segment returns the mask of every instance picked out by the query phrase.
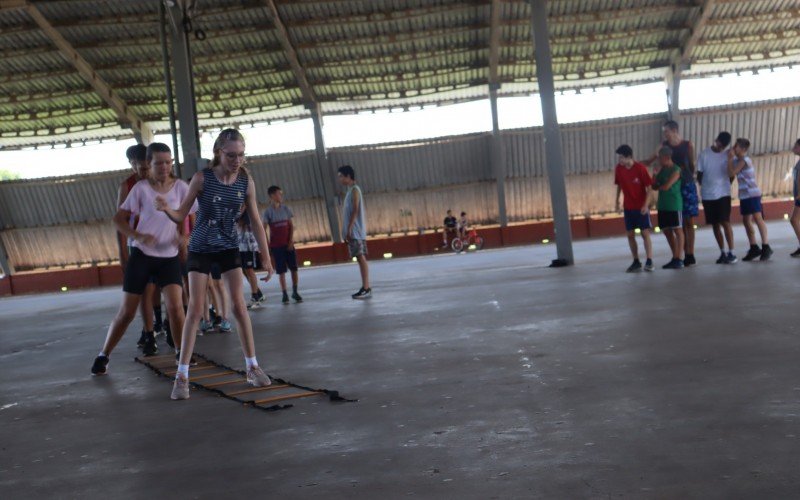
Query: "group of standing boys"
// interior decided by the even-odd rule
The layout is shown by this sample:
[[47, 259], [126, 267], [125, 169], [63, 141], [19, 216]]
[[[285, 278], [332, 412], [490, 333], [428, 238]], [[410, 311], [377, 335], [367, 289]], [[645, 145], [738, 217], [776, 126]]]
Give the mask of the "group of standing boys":
[[[616, 207], [620, 208], [620, 194], [624, 195], [623, 209], [625, 225], [633, 261], [626, 271], [654, 271], [651, 237], [650, 209], [653, 193], [657, 191], [658, 226], [665, 236], [671, 251], [671, 260], [661, 267], [668, 269], [679, 269], [697, 264], [694, 254], [695, 240], [695, 219], [699, 214], [698, 183], [707, 225], [711, 225], [720, 250], [716, 264], [734, 264], [739, 260], [734, 253], [734, 236], [730, 220], [732, 182], [737, 181], [741, 215], [750, 246], [742, 261], [769, 260], [773, 253], [769, 243], [761, 202], [762, 193], [757, 184], [754, 165], [747, 153], [750, 147], [750, 140], [739, 137], [731, 146], [732, 136], [727, 132], [720, 132], [712, 145], [701, 151], [696, 164], [694, 145], [681, 137], [677, 122], [668, 120], [663, 127], [664, 137], [655, 154], [641, 162], [635, 161], [632, 147], [623, 144], [616, 150], [619, 160], [615, 169]], [[793, 169], [793, 192], [795, 205], [791, 221], [800, 245], [800, 160]], [[644, 266], [640, 261], [636, 235], [641, 232], [646, 254]], [[800, 138], [791, 150], [800, 157]], [[655, 162], [652, 178], [646, 167]], [[800, 258], [800, 248], [790, 256]], [[760, 237], [760, 247], [756, 234], [756, 228]]]

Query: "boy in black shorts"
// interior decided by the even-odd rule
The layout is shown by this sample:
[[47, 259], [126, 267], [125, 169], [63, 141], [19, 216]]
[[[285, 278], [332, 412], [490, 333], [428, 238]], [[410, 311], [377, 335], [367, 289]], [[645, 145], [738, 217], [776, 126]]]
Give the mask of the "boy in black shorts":
[[283, 204], [283, 194], [281, 188], [274, 185], [268, 188], [268, 192], [271, 202], [263, 214], [264, 225], [269, 227], [269, 244], [270, 252], [275, 261], [275, 270], [278, 275], [282, 293], [282, 303], [289, 304], [289, 297], [287, 292], [286, 277], [287, 268], [291, 273], [293, 289], [292, 298], [298, 303], [304, 301], [298, 292], [298, 270], [296, 254], [293, 239], [294, 232], [292, 220], [293, 214], [290, 208]]

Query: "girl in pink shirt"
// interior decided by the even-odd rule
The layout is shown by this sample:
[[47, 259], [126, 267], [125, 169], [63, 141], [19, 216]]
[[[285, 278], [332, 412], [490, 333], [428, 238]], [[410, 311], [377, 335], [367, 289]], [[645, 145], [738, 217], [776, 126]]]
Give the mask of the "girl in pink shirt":
[[[131, 253], [125, 268], [123, 287], [123, 298], [118, 313], [109, 327], [103, 348], [95, 360], [91, 370], [94, 375], [106, 374], [110, 354], [121, 339], [133, 319], [148, 282], [154, 278], [157, 285], [161, 287], [165, 296], [173, 339], [176, 345], [180, 345], [184, 318], [182, 302], [182, 276], [179, 258], [180, 247], [185, 244], [177, 225], [162, 212], [155, 209], [155, 200], [159, 195], [171, 206], [178, 207], [188, 195], [188, 185], [172, 175], [173, 161], [170, 148], [163, 143], [153, 143], [147, 148], [146, 159], [151, 168], [148, 177], [135, 184], [113, 218], [118, 231], [132, 239]], [[145, 340], [144, 355], [154, 355], [157, 351], [154, 335], [151, 331]], [[132, 216], [138, 216], [139, 223], [134, 230], [128, 222]], [[196, 211], [196, 203], [190, 211]]]

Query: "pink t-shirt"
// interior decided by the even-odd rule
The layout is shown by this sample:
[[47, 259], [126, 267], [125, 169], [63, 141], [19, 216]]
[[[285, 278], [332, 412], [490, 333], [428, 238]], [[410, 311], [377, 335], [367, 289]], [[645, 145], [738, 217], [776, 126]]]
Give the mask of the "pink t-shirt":
[[[153, 246], [145, 245], [139, 241], [133, 241], [132, 246], [140, 249], [144, 254], [154, 257], [174, 257], [178, 255], [180, 238], [177, 224], [169, 219], [167, 215], [155, 209], [155, 197], [161, 195], [150, 186], [149, 180], [142, 180], [135, 184], [120, 208], [129, 211], [139, 219], [136, 229], [139, 233], [154, 235], [157, 243]], [[188, 194], [189, 188], [188, 183], [177, 179], [168, 193], [162, 194], [170, 208], [177, 209]], [[195, 213], [197, 209], [196, 200], [191, 208], [189, 213]]]

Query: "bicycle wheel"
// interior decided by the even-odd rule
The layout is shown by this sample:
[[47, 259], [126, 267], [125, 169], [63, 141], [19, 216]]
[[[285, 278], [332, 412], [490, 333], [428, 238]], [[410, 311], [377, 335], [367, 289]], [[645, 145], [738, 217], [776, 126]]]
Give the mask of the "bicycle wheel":
[[474, 241], [474, 244], [476, 248], [476, 250], [480, 250], [483, 248], [484, 242], [484, 238], [480, 236], [477, 236]]
[[459, 238], [454, 238], [451, 243], [451, 247], [455, 252], [460, 253], [463, 249], [464, 244], [462, 240]]

